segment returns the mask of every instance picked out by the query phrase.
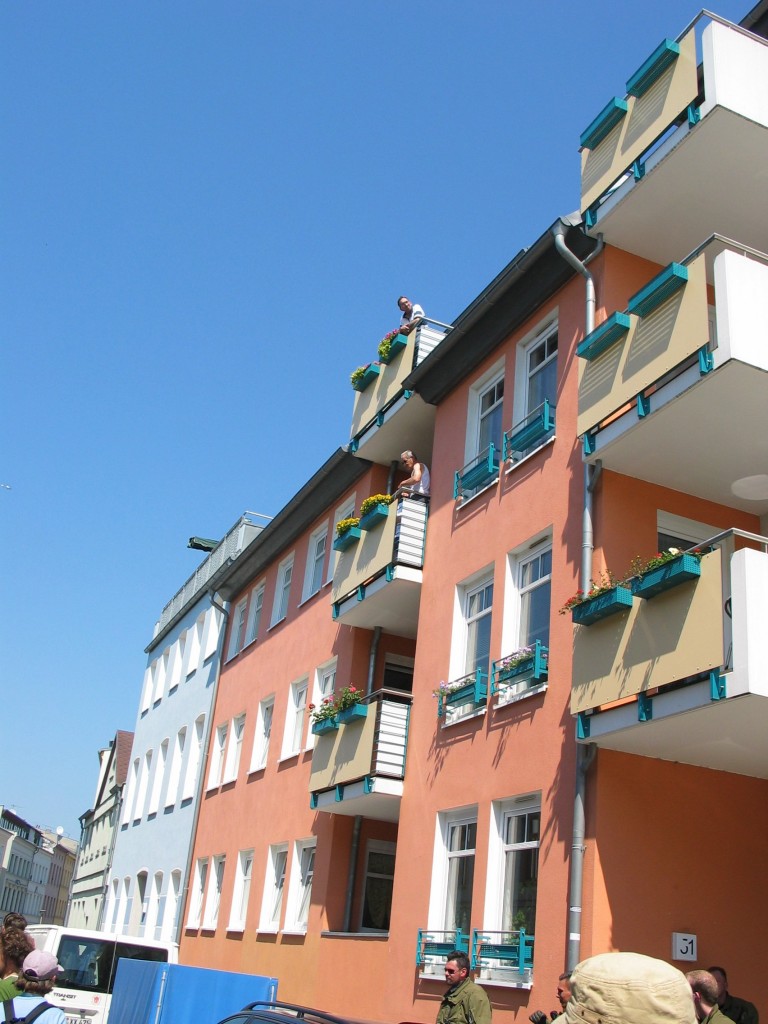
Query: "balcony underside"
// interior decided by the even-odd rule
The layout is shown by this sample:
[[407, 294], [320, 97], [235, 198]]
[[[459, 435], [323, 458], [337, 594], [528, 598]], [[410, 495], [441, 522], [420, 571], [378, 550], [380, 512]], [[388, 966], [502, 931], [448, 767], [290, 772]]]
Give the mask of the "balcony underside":
[[651, 167], [653, 160], [649, 158], [646, 174], [640, 181], [627, 180], [603, 205], [591, 234], [602, 233], [607, 243], [663, 265], [682, 258], [714, 231], [762, 251], [768, 251], [768, 220], [761, 215], [768, 192], [768, 164], [765, 159], [768, 129], [723, 107], [716, 107]]
[[[758, 515], [768, 513], [768, 495], [762, 500], [740, 499], [731, 490], [731, 485], [738, 479], [765, 473], [768, 462], [768, 373], [733, 359], [701, 379], [695, 366], [651, 397], [651, 413], [640, 419], [634, 408], [597, 434], [596, 450], [589, 460], [601, 459], [604, 468]], [[691, 385], [676, 396], [687, 380]]]
[[768, 744], [764, 741], [768, 728], [768, 697], [751, 694], [711, 701], [710, 682], [706, 681], [652, 697], [652, 721], [638, 722], [638, 703], [632, 701], [589, 717], [590, 733], [585, 742], [591, 742], [602, 748], [760, 778], [768, 778]]
[[351, 816], [359, 815], [370, 819], [396, 823], [400, 818], [400, 805], [404, 784], [402, 780], [383, 778], [374, 776], [370, 781], [368, 789], [363, 779], [340, 787], [342, 799], [338, 799], [338, 794], [336, 789], [317, 792], [315, 809], [322, 812]]
[[390, 408], [381, 414], [381, 426], [375, 421], [358, 436], [356, 454], [373, 462], [386, 465], [399, 458], [401, 452], [409, 448], [429, 465], [431, 461], [434, 427], [435, 407], [427, 404], [418, 394], [414, 393], [407, 400], [403, 395], [394, 402]]
[[389, 580], [383, 574], [366, 585], [362, 601], [356, 591], [339, 603], [337, 620], [344, 625], [370, 629], [380, 625], [385, 632], [400, 636], [414, 638], [417, 631], [421, 591], [422, 570], [406, 566], [395, 566], [393, 579]]

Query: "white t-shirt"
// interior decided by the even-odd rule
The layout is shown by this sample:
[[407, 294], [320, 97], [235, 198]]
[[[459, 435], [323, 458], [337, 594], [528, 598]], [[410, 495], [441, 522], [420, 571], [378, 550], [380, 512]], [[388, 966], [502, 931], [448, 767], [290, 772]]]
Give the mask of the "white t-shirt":
[[400, 326], [408, 326], [414, 320], [418, 318], [423, 318], [425, 314], [423, 308], [415, 302], [412, 306], [412, 310], [410, 316], [405, 313], [403, 313]]
[[430, 493], [430, 474], [427, 466], [423, 463], [419, 463], [422, 471], [421, 479], [413, 485], [410, 486], [411, 493], [416, 494], [420, 494], [428, 497]]

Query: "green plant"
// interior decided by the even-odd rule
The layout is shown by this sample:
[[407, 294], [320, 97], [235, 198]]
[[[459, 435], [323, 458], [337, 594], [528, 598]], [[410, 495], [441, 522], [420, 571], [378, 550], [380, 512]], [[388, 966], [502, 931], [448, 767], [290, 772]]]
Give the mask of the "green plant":
[[449, 682], [441, 681], [438, 685], [432, 692], [434, 697], [437, 699], [445, 698], [456, 692], [465, 686], [467, 682], [466, 680], [458, 680], [460, 681]]
[[616, 587], [626, 583], [626, 577], [618, 579], [609, 571], [600, 574], [599, 579], [591, 579], [589, 588], [586, 593], [580, 589], [573, 595], [566, 602], [559, 610], [559, 614], [567, 614], [575, 607], [586, 601], [600, 596]]
[[350, 382], [353, 387], [360, 383], [366, 371], [371, 364], [370, 363], [357, 367], [350, 375]]
[[[530, 660], [535, 655], [535, 646], [532, 645], [521, 648], [499, 661], [498, 666], [499, 670], [503, 672], [512, 669], [522, 662]], [[546, 661], [547, 655], [542, 653], [542, 658]]]
[[339, 521], [336, 525], [337, 536], [340, 537], [347, 533], [351, 528], [359, 526], [359, 517], [349, 517]]
[[638, 555], [632, 561], [630, 569], [630, 576], [639, 576], [652, 570], [660, 567], [684, 554], [690, 554], [700, 560], [703, 554], [699, 548], [684, 552], [683, 550], [674, 547], [670, 547], [664, 551], [660, 552], [645, 561]]
[[339, 713], [359, 703], [363, 695], [362, 691], [350, 684], [342, 689], [338, 696], [333, 692], [324, 697], [319, 707], [313, 704], [309, 705], [312, 722], [316, 723], [333, 718]]
[[378, 353], [379, 359], [386, 362], [390, 354], [392, 341], [400, 333], [398, 328], [390, 332], [379, 342], [378, 349]]
[[360, 507], [360, 513], [361, 517], [366, 515], [381, 504], [389, 505], [391, 501], [391, 495], [387, 494], [375, 494], [363, 500]]
[[336, 697], [334, 702], [336, 713], [344, 711], [360, 702], [363, 695], [362, 691], [350, 684], [342, 689], [341, 693]]
[[323, 698], [319, 708], [312, 704], [307, 707], [311, 713], [311, 718], [313, 723], [317, 723], [323, 721], [334, 718], [336, 713], [333, 694], [331, 694]]

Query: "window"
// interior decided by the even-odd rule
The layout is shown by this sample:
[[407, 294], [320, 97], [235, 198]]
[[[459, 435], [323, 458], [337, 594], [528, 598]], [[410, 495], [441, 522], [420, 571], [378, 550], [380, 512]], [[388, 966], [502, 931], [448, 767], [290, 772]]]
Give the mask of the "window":
[[224, 753], [226, 744], [228, 729], [228, 723], [225, 723], [216, 728], [211, 755], [209, 774], [207, 782], [208, 789], [217, 787], [221, 783], [224, 760]]
[[152, 695], [154, 687], [154, 679], [151, 666], [148, 666], [145, 671], [140, 710], [142, 713], [148, 710], [152, 701]]
[[483, 927], [509, 932], [525, 929], [527, 933], [534, 934], [537, 898], [538, 864], [541, 824], [540, 798], [536, 795], [493, 803], [492, 807], [492, 827], [489, 839], [488, 880]]
[[187, 668], [187, 676], [193, 674], [198, 668], [202, 646], [202, 641], [204, 629], [205, 614], [203, 612], [196, 621], [191, 631], [191, 641], [189, 647], [189, 654]]
[[[356, 498], [354, 493], [341, 505], [336, 509], [333, 519], [333, 537], [336, 538], [336, 526], [341, 520], [355, 516]], [[333, 579], [340, 552], [332, 550], [331, 556], [329, 560], [327, 582]]]
[[171, 884], [168, 894], [166, 911], [162, 922], [161, 933], [161, 938], [166, 941], [176, 934], [180, 909], [181, 871], [177, 869], [171, 872]]
[[249, 770], [253, 772], [261, 769], [266, 765], [272, 726], [274, 709], [274, 694], [268, 698], [260, 702], [256, 725], [252, 758]]
[[191, 739], [191, 746], [182, 794], [182, 800], [190, 799], [195, 793], [197, 785], [197, 778], [201, 760], [205, 716], [201, 715], [195, 721]]
[[367, 845], [365, 875], [361, 921], [361, 930], [388, 931], [389, 927], [392, 899], [395, 859], [395, 843], [370, 840]]
[[173, 806], [176, 800], [180, 778], [182, 761], [186, 739], [186, 727], [182, 727], [177, 734], [172, 757], [170, 773], [165, 805], [167, 807]]
[[223, 782], [227, 783], [235, 780], [238, 774], [245, 728], [246, 715], [242, 714], [234, 719], [232, 723], [232, 731], [229, 744], [227, 751], [226, 762], [224, 771]]
[[217, 927], [222, 892], [225, 863], [225, 855], [215, 856], [208, 881], [208, 890], [203, 918], [203, 928], [212, 930]]
[[163, 872], [156, 872], [153, 879], [148, 908], [145, 923], [144, 936], [153, 940], [156, 936], [156, 928], [162, 923], [161, 916], [161, 900]]
[[236, 656], [242, 648], [245, 629], [247, 601], [247, 597], [241, 600], [236, 606], [232, 615], [231, 626], [227, 656], [227, 660], [230, 660]]
[[447, 930], [460, 929], [468, 934], [470, 928], [472, 893], [473, 886], [477, 824], [475, 819], [454, 821], [447, 824], [446, 850], [447, 863], [445, 908], [443, 926]]
[[152, 670], [154, 677], [154, 685], [153, 704], [161, 700], [164, 692], [165, 683], [167, 676], [170, 657], [170, 650], [166, 649], [158, 659], [152, 664]]
[[120, 824], [125, 825], [130, 822], [132, 809], [136, 796], [140, 763], [140, 758], [135, 758], [132, 764], [130, 778], [125, 789], [125, 797], [123, 815]]
[[194, 928], [198, 928], [200, 924], [202, 907], [208, 870], [208, 858], [201, 858], [196, 861], [194, 876], [187, 927]]
[[[543, 411], [543, 402], [549, 401], [552, 413], [556, 405], [557, 393], [557, 372], [558, 332], [556, 323], [549, 323], [542, 329], [537, 329], [529, 339], [521, 341], [517, 350], [515, 418], [512, 435], [518, 425], [523, 425], [527, 417], [537, 418], [533, 414]], [[553, 434], [554, 426], [545, 431], [542, 421], [541, 431], [527, 447], [509, 452], [514, 461], [518, 461], [542, 445]]]
[[169, 743], [169, 739], [166, 738], [161, 744], [159, 758], [155, 768], [153, 783], [148, 810], [148, 815], [156, 814], [160, 804], [160, 795], [165, 773]]
[[139, 780], [137, 797], [133, 812], [133, 818], [134, 822], [140, 820], [143, 815], [152, 763], [153, 751], [149, 750], [145, 754]]
[[280, 564], [278, 570], [271, 625], [275, 625], [286, 617], [288, 609], [288, 603], [293, 570], [294, 555], [292, 554]]
[[467, 675], [474, 675], [478, 669], [487, 674], [489, 666], [492, 604], [493, 600], [493, 578], [492, 573], [474, 585], [466, 587], [463, 592], [464, 616], [466, 636], [463, 672]]
[[254, 850], [247, 850], [239, 853], [232, 905], [228, 927], [229, 930], [243, 931], [245, 927], [250, 890]]
[[279, 930], [282, 906], [288, 851], [287, 845], [280, 845], [270, 846], [268, 858], [261, 917], [259, 928], [263, 931], [275, 931]]
[[486, 450], [491, 443], [497, 452], [501, 448], [504, 381], [503, 377], [496, 380], [489, 386], [480, 392], [478, 410], [478, 436], [477, 453], [479, 454]]
[[292, 683], [287, 714], [283, 749], [282, 756], [287, 758], [301, 751], [307, 697], [308, 683], [306, 679]]
[[205, 662], [216, 653], [218, 647], [220, 631], [222, 627], [222, 613], [216, 608], [210, 608], [206, 614], [208, 621], [208, 627], [205, 640], [204, 655]]
[[257, 639], [261, 618], [265, 587], [264, 582], [261, 582], [251, 593], [250, 605], [247, 623], [245, 644], [248, 645]]
[[[502, 359], [469, 389], [467, 431], [465, 453], [465, 471], [461, 475], [458, 492], [464, 499], [469, 498], [498, 478], [502, 449], [502, 424], [504, 389], [504, 363]], [[494, 445], [491, 459], [490, 445]]]
[[518, 590], [520, 597], [520, 616], [519, 647], [530, 646], [538, 640], [549, 647], [550, 604], [551, 588], [552, 552], [549, 546], [519, 560], [519, 571]]
[[314, 866], [316, 843], [316, 839], [296, 841], [294, 848], [294, 857], [292, 866], [288, 907], [286, 913], [286, 931], [306, 932], [309, 913]]
[[[313, 691], [313, 704], [318, 707], [322, 704], [323, 699], [333, 693], [335, 687], [336, 671], [336, 658], [330, 663], [321, 667], [317, 670], [315, 677], [315, 683]], [[308, 735], [308, 746], [314, 746], [315, 736], [310, 732]]]
[[177, 690], [182, 674], [183, 664], [186, 645], [186, 631], [180, 635], [176, 644], [173, 649], [173, 657], [171, 675], [169, 682], [169, 695]]
[[328, 528], [327, 520], [311, 534], [308, 544], [307, 560], [302, 600], [306, 601], [321, 589], [323, 582], [323, 571], [327, 544]]

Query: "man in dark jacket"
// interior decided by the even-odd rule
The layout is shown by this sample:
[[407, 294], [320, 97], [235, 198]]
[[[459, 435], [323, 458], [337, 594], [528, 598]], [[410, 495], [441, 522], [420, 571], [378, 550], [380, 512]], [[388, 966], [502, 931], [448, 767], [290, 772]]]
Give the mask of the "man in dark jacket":
[[459, 950], [453, 950], [448, 956], [445, 968], [446, 981], [450, 986], [444, 995], [438, 1012], [436, 1024], [491, 1024], [492, 1011], [486, 991], [469, 979], [470, 962], [466, 954]]
[[758, 1011], [752, 1003], [740, 998], [731, 996], [728, 990], [727, 974], [724, 968], [717, 966], [708, 968], [710, 974], [714, 977], [718, 987], [718, 1005], [722, 1013], [736, 1024], [759, 1024]]

